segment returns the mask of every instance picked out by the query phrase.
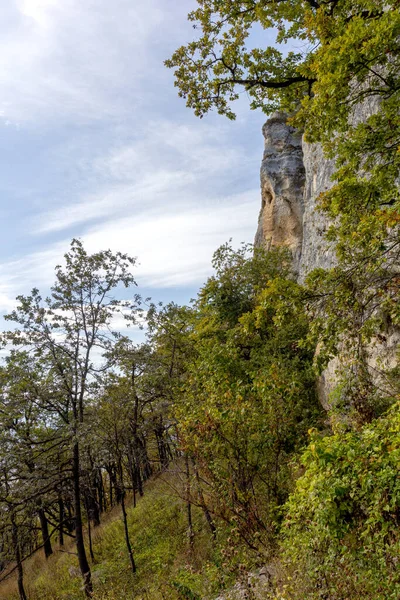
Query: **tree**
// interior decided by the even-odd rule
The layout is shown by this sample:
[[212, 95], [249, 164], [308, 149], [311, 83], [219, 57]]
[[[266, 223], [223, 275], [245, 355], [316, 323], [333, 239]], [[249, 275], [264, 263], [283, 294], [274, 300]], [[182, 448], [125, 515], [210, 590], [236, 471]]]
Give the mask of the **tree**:
[[[283, 251], [270, 252], [245, 246], [236, 252], [228, 245], [224, 245], [214, 255], [215, 276], [211, 277], [201, 290], [193, 312], [190, 334], [194, 351], [187, 363], [187, 375], [182, 379], [181, 392], [174, 403], [181, 449], [194, 460], [200, 475], [195, 477], [191, 501], [206, 509], [235, 529], [250, 549], [259, 551], [264, 550], [273, 542], [278, 524], [277, 509], [286, 499], [291, 486], [289, 462], [298, 447], [305, 443], [307, 428], [318, 423], [318, 406], [315, 393], [312, 364], [314, 347], [303, 344], [308, 332], [308, 321], [302, 305], [302, 289], [289, 277], [287, 253]], [[204, 491], [198, 489], [199, 480], [204, 482]]]
[[[267, 113], [277, 109], [300, 110], [301, 118], [309, 117], [316, 131], [324, 131], [328, 116], [337, 122], [331, 125], [336, 131], [338, 123], [343, 123], [353, 103], [371, 95], [385, 96], [398, 87], [398, 66], [397, 61], [399, 16], [396, 1], [371, 0], [273, 0], [198, 0], [199, 7], [187, 16], [197, 34], [195, 40], [179, 48], [165, 64], [175, 70], [175, 78], [179, 93], [199, 117], [214, 108], [230, 118], [235, 118], [230, 103], [240, 97], [238, 88], [243, 87], [250, 97], [252, 109], [260, 107]], [[262, 36], [252, 36], [254, 28], [270, 32], [276, 39], [276, 43], [267, 47], [254, 47], [253, 41]], [[299, 52], [287, 51], [281, 44], [287, 44], [302, 48]], [[378, 65], [387, 67], [386, 76], [374, 69]], [[368, 87], [354, 86], [354, 77], [358, 84], [368, 81]], [[322, 117], [323, 122], [318, 124], [318, 118]]]
[[31, 296], [18, 296], [19, 305], [6, 319], [16, 324], [17, 328], [4, 333], [4, 342], [27, 350], [41, 366], [46, 375], [46, 387], [39, 391], [40, 405], [46, 418], [60, 423], [69, 446], [74, 497], [74, 516], [76, 544], [79, 564], [83, 579], [86, 596], [92, 596], [91, 574], [84, 543], [81, 501], [81, 447], [89, 426], [87, 409], [91, 402], [90, 394], [91, 386], [105, 367], [102, 357], [108, 352], [118, 334], [113, 331], [113, 319], [117, 314], [128, 315], [131, 320], [135, 318], [137, 303], [116, 299], [113, 294], [123, 288], [127, 288], [135, 283], [131, 271], [135, 261], [125, 254], [103, 251], [89, 255], [85, 250], [81, 241], [73, 239], [70, 251], [65, 254], [65, 267], [56, 266], [56, 280], [49, 297], [43, 299], [37, 289], [32, 290]]

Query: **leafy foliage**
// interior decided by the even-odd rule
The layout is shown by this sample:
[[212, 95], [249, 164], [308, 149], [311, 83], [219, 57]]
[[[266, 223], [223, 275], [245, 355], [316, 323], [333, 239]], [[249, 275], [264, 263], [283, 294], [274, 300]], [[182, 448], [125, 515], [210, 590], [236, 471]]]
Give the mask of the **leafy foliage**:
[[394, 599], [399, 597], [400, 585], [398, 561], [400, 546], [399, 530], [400, 518], [400, 479], [399, 475], [400, 441], [400, 427], [399, 408], [397, 404], [387, 415], [365, 427], [361, 431], [322, 437], [313, 432], [311, 442], [302, 458], [306, 471], [297, 482], [295, 491], [288, 502], [285, 523], [285, 556], [295, 578], [295, 585], [289, 584], [291, 598], [337, 598]]
[[283, 503], [291, 486], [291, 479], [288, 464], [293, 453], [305, 442], [307, 429], [319, 421], [312, 366], [313, 348], [300, 345], [307, 333], [308, 322], [301, 304], [301, 288], [291, 280], [283, 278], [287, 271], [287, 255], [283, 252], [266, 252], [258, 248], [252, 255], [248, 246], [236, 251], [226, 244], [215, 253], [214, 260], [216, 274], [204, 286], [195, 305], [191, 338], [195, 351], [182, 387], [182, 398], [175, 408], [181, 445], [199, 465], [209, 509], [236, 528], [250, 548], [261, 550], [272, 541], [277, 525], [277, 507]]

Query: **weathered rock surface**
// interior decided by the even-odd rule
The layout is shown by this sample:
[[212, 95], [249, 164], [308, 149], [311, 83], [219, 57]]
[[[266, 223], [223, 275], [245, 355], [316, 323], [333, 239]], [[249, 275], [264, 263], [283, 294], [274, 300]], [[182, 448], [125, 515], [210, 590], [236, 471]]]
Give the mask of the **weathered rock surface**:
[[265, 147], [261, 167], [261, 196], [262, 202], [255, 239], [255, 245], [267, 247], [283, 246], [291, 250], [295, 269], [298, 273], [301, 281], [316, 266], [329, 267], [334, 263], [334, 253], [324, 238], [328, 225], [326, 217], [317, 210], [317, 199], [321, 191], [329, 189], [334, 168], [332, 161], [327, 161], [319, 145], [311, 145], [303, 142], [301, 133], [286, 123], [287, 116], [282, 113], [275, 113], [265, 124], [263, 128]]
[[[320, 144], [309, 144], [303, 141], [303, 157], [305, 172], [305, 183], [303, 196], [302, 243], [299, 265], [299, 280], [303, 282], [307, 274], [316, 268], [331, 268], [335, 263], [335, 255], [334, 248], [326, 241], [325, 234], [329, 226], [329, 220], [317, 207], [317, 199], [321, 193], [331, 188], [333, 184], [332, 177], [335, 167], [334, 161], [325, 158]], [[376, 96], [367, 99], [356, 107], [351, 117], [351, 121], [353, 125], [364, 121], [378, 110], [379, 100]], [[293, 257], [296, 265], [297, 257]]]
[[265, 140], [265, 146], [261, 169], [261, 186], [262, 206], [260, 212], [255, 244], [269, 248], [275, 246], [285, 246], [291, 250], [297, 268], [301, 253], [303, 234], [303, 194], [305, 182], [305, 169], [303, 160], [302, 139], [301, 133], [286, 124], [286, 115], [277, 113], [265, 123], [263, 133]]
[[326, 240], [325, 235], [329, 226], [329, 222], [326, 216], [317, 208], [317, 200], [321, 192], [328, 190], [332, 185], [332, 177], [334, 170], [334, 161], [328, 160], [324, 157], [320, 144], [309, 144], [303, 141], [303, 157], [306, 176], [303, 197], [302, 244], [299, 262], [299, 280], [303, 281], [309, 272], [318, 267], [329, 268], [335, 264], [335, 251]]

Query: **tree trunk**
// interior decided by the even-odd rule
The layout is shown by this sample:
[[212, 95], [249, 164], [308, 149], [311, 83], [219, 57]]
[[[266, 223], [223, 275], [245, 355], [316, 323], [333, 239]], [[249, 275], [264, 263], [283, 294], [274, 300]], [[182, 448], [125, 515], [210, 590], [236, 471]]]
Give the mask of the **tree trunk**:
[[125, 490], [122, 493], [121, 503], [123, 519], [126, 544], [129, 556], [130, 563], [131, 567], [133, 573], [136, 573], [136, 566], [133, 555], [132, 548], [129, 537], [129, 533], [125, 503]]
[[67, 528], [70, 534], [71, 532], [75, 530], [75, 519], [74, 519], [72, 510], [71, 503], [69, 500], [67, 503], [68, 519], [66, 523]]
[[58, 502], [59, 506], [59, 544], [61, 548], [64, 544], [64, 533], [63, 529], [64, 525], [64, 504], [62, 498], [60, 498]]
[[169, 463], [168, 453], [166, 448], [166, 444], [163, 435], [163, 431], [162, 427], [158, 426], [154, 431], [157, 443], [159, 458], [162, 471], [167, 468]]
[[43, 508], [40, 508], [38, 512], [39, 517], [42, 536], [43, 542], [44, 551], [46, 559], [53, 553], [50, 536], [49, 535], [48, 524], [46, 516]]
[[136, 573], [136, 566], [133, 555], [132, 548], [130, 541], [127, 517], [125, 502], [125, 489], [123, 477], [123, 469], [121, 455], [118, 460], [118, 464], [119, 482], [118, 488], [120, 489], [121, 497], [121, 504], [125, 536], [125, 540], [129, 556], [132, 573]]
[[133, 496], [133, 505], [135, 509], [136, 507], [136, 481], [135, 468], [133, 462], [132, 452], [130, 448], [128, 450], [128, 459], [129, 473], [131, 481]]
[[90, 556], [93, 562], [95, 559], [93, 549], [92, 541], [91, 522], [91, 518], [88, 499], [85, 495], [84, 500], [86, 510], [87, 520], [88, 531], [89, 545], [89, 550]]
[[104, 489], [102, 473], [100, 469], [98, 469], [97, 484], [98, 495], [99, 501], [99, 507], [100, 513], [104, 512], [106, 510], [104, 493]]
[[100, 517], [99, 504], [96, 497], [96, 493], [95, 489], [91, 488], [88, 491], [86, 499], [87, 505], [88, 517], [93, 523], [95, 527], [100, 525]]
[[140, 450], [137, 437], [133, 439], [133, 444], [131, 449], [133, 465], [132, 463], [133, 487], [134, 491], [138, 491], [139, 495], [143, 497], [143, 483], [141, 475], [141, 471], [140, 467], [141, 467], [139, 455], [140, 455]]
[[139, 437], [139, 441], [141, 450], [141, 461], [143, 472], [143, 479], [145, 480], [149, 479], [152, 474], [152, 468], [148, 455], [147, 449], [146, 442], [145, 438], [141, 437]]
[[90, 471], [88, 479], [88, 485], [86, 497], [87, 504], [88, 516], [92, 521], [95, 527], [100, 525], [100, 508], [98, 499], [97, 495], [98, 481], [98, 469], [94, 467], [94, 462], [90, 453], [88, 450], [88, 455], [90, 467]]
[[73, 449], [73, 472], [74, 494], [75, 516], [75, 527], [76, 545], [80, 570], [84, 581], [84, 589], [86, 597], [92, 598], [93, 588], [91, 578], [91, 573], [87, 557], [84, 543], [83, 530], [81, 506], [80, 489], [80, 464], [79, 447], [78, 442], [75, 442]]
[[20, 544], [19, 542], [18, 529], [13, 515], [12, 520], [12, 538], [17, 566], [17, 576], [18, 588], [19, 596], [20, 600], [27, 600], [23, 582], [23, 567], [21, 557]]
[[202, 489], [201, 484], [199, 473], [196, 465], [193, 460], [193, 463], [196, 479], [199, 498], [201, 507], [210, 529], [212, 536], [215, 541], [216, 538], [216, 527], [210, 512], [205, 501]]
[[133, 438], [133, 442], [131, 444], [131, 450], [133, 462], [133, 471], [135, 479], [135, 483], [134, 488], [138, 491], [140, 496], [143, 496], [143, 483], [141, 475], [141, 459], [142, 453], [141, 442], [139, 437], [136, 432], [136, 429], [134, 428]]

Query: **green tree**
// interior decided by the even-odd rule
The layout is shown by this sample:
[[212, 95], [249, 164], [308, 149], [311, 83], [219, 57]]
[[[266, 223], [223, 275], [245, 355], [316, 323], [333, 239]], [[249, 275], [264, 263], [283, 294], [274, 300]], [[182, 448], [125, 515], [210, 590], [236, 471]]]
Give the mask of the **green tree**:
[[288, 275], [288, 257], [286, 252], [268, 252], [246, 246], [236, 251], [226, 244], [216, 252], [214, 258], [215, 276], [210, 278], [200, 292], [193, 315], [191, 337], [194, 351], [187, 367], [187, 374], [181, 385], [181, 394], [175, 405], [181, 447], [195, 462], [205, 483], [202, 502], [194, 495], [194, 502], [207, 505], [210, 511], [235, 528], [247, 545], [254, 550], [265, 550], [274, 539], [278, 524], [277, 509], [286, 499], [291, 486], [289, 463], [294, 452], [306, 442], [307, 429], [318, 422], [318, 406], [315, 393], [312, 363], [314, 348], [302, 344], [308, 333], [308, 320], [302, 305], [302, 290]]
[[6, 332], [3, 336], [5, 342], [28, 350], [47, 373], [47, 378], [50, 384], [45, 390], [41, 399], [42, 409], [48, 419], [58, 419], [63, 422], [69, 444], [74, 495], [74, 515], [76, 544], [79, 564], [84, 582], [85, 593], [89, 598], [92, 594], [91, 574], [84, 543], [81, 501], [81, 447], [90, 424], [87, 419], [91, 385], [95, 382], [105, 365], [101, 358], [109, 351], [118, 334], [113, 329], [113, 318], [119, 314], [128, 315], [133, 321], [137, 305], [127, 300], [117, 300], [114, 295], [121, 287], [127, 288], [135, 283], [131, 271], [135, 261], [125, 254], [103, 251], [89, 255], [79, 240], [72, 240], [70, 251], [65, 256], [65, 267], [56, 266], [56, 281], [49, 296], [43, 300], [36, 288], [29, 296], [18, 296], [19, 306], [5, 319], [16, 324], [16, 329]]
[[[178, 49], [165, 64], [175, 70], [176, 85], [189, 106], [201, 117], [213, 108], [233, 119], [231, 102], [238, 99], [241, 86], [248, 92], [252, 108], [261, 107], [266, 113], [283, 108], [296, 111], [315, 137], [322, 135], [328, 140], [326, 126], [329, 121], [331, 132], [348, 126], [347, 117], [353, 105], [366, 97], [373, 95], [385, 98], [398, 89], [398, 36], [399, 20], [397, 1], [373, 0], [233, 0], [198, 0], [198, 8], [190, 13], [188, 17], [197, 35], [193, 41]], [[253, 43], [263, 36], [254, 34], [254, 30], [270, 32], [276, 41], [273, 45], [257, 47]], [[296, 45], [300, 52], [287, 51], [283, 44]]]

